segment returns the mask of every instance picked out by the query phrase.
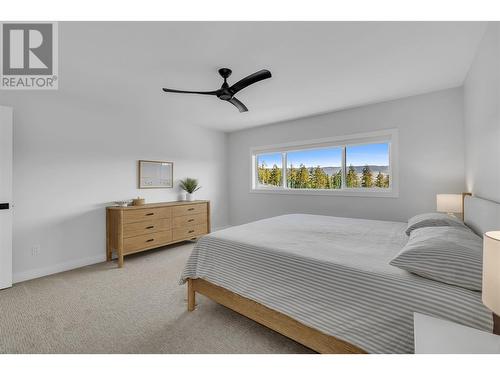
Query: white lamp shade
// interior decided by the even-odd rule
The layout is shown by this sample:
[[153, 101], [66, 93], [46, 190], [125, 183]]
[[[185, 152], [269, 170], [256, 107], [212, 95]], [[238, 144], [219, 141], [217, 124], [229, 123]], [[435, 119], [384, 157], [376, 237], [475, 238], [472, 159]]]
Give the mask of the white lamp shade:
[[483, 249], [483, 282], [482, 299], [484, 304], [497, 315], [500, 315], [500, 231], [492, 231], [484, 234]]
[[437, 212], [454, 213], [462, 213], [463, 209], [462, 205], [463, 203], [461, 194], [437, 194], [436, 198], [437, 208]]

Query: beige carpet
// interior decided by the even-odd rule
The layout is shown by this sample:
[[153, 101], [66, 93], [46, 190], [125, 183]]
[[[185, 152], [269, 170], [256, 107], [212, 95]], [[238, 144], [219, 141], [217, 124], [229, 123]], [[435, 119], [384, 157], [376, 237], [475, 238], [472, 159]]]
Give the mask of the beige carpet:
[[199, 295], [197, 310], [191, 313], [186, 312], [185, 286], [178, 285], [179, 276], [193, 245], [185, 244], [126, 257], [124, 268], [118, 269], [115, 262], [98, 264], [17, 284], [10, 289], [0, 290], [0, 353], [310, 353], [309, 349]]

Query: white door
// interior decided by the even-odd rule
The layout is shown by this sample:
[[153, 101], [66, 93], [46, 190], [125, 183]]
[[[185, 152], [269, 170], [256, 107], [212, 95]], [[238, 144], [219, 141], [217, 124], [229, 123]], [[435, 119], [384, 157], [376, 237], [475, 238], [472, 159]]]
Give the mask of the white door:
[[0, 106], [0, 289], [12, 286], [12, 159], [13, 137], [13, 113], [12, 108]]

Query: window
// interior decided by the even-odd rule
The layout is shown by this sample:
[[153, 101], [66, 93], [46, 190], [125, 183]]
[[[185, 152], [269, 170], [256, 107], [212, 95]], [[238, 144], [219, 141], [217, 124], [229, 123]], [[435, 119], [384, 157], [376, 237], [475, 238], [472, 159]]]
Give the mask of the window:
[[346, 188], [369, 188], [386, 189], [390, 187], [389, 162], [389, 143], [372, 143], [352, 146], [346, 145], [346, 164], [347, 168], [346, 179]]
[[262, 188], [277, 187], [282, 186], [282, 153], [273, 153], [271, 154], [261, 154], [257, 156], [258, 182], [258, 187]]
[[397, 130], [387, 130], [374, 133], [368, 133], [341, 137], [255, 148], [251, 150], [253, 176], [251, 190], [257, 192], [296, 194], [329, 194], [369, 196], [386, 196], [393, 197], [397, 196], [397, 165], [395, 156], [397, 149]]
[[315, 149], [310, 150], [292, 151], [286, 153], [287, 165], [287, 188], [294, 189], [340, 189], [342, 186], [342, 148], [338, 147]]

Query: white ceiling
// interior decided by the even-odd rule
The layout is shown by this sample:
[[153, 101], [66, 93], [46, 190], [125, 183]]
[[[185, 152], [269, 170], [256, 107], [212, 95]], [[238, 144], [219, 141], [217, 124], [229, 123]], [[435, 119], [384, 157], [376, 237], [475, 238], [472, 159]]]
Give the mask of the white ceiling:
[[[120, 100], [120, 105], [136, 105], [159, 108], [167, 121], [183, 124], [187, 123], [226, 131], [230, 131], [377, 102], [458, 86], [463, 83], [486, 23], [468, 22], [197, 22], [139, 22], [107, 23], [61, 23], [59, 32], [60, 44], [60, 88], [68, 94], [120, 107], [114, 100]], [[274, 77], [253, 85], [237, 94], [237, 98], [247, 105], [249, 112], [240, 114], [236, 108], [211, 96], [168, 94], [161, 92], [162, 87], [192, 90], [213, 90], [219, 88], [222, 81], [216, 70], [221, 67], [229, 67], [234, 71], [229, 80], [230, 84], [262, 68], [270, 69]]]

